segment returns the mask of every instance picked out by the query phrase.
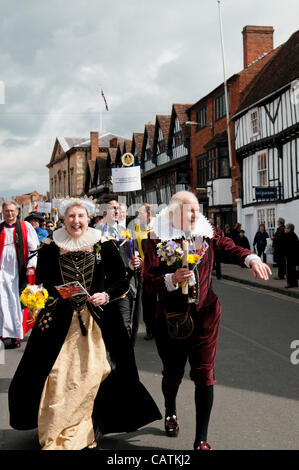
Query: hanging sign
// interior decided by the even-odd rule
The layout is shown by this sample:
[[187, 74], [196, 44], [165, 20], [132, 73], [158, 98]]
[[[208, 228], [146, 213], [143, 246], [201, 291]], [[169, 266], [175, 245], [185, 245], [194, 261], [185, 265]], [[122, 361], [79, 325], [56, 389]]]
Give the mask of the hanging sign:
[[260, 199], [277, 199], [277, 187], [256, 187], [255, 190], [255, 195], [257, 200]]
[[132, 153], [126, 152], [121, 158], [122, 164], [126, 167], [132, 166], [134, 163], [134, 155]]
[[114, 193], [123, 192], [136, 191], [141, 190], [141, 181], [140, 166], [134, 166], [129, 168], [112, 168], [113, 190]]

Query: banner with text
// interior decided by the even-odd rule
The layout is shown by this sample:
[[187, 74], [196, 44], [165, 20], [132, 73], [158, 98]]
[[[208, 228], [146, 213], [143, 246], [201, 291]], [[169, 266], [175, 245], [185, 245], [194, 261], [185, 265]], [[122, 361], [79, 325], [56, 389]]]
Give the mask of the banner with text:
[[136, 191], [141, 190], [141, 181], [140, 166], [132, 166], [134, 167], [120, 168], [112, 168], [113, 188], [113, 192], [117, 193], [121, 192], [125, 192]]

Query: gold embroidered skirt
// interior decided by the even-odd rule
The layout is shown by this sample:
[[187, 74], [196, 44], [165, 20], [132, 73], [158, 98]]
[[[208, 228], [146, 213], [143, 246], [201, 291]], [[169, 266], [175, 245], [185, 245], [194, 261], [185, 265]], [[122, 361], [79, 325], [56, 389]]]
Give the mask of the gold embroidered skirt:
[[77, 313], [74, 312], [71, 324], [63, 345], [44, 386], [39, 409], [38, 424], [39, 440], [43, 450], [80, 450], [91, 444], [94, 440], [94, 434], [92, 420], [93, 403], [101, 382], [107, 377], [111, 370], [106, 355], [106, 350], [100, 329], [86, 307], [80, 313], [87, 330], [87, 335], [83, 337], [79, 324]]

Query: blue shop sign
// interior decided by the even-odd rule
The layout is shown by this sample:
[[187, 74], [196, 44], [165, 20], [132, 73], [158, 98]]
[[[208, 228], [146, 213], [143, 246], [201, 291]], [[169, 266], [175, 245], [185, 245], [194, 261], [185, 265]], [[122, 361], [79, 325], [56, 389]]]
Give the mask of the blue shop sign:
[[277, 199], [277, 187], [256, 187], [255, 190], [256, 199]]

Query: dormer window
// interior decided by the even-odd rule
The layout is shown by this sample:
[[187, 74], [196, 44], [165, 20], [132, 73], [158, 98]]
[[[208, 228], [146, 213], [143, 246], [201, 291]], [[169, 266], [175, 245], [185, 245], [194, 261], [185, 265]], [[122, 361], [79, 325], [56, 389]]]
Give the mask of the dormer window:
[[145, 160], [151, 160], [152, 156], [152, 154], [150, 146], [149, 139], [147, 139], [147, 141], [145, 153]]
[[181, 145], [183, 142], [183, 135], [182, 130], [180, 126], [178, 118], [176, 117], [174, 130], [173, 137], [173, 147], [177, 147]]
[[165, 152], [166, 147], [165, 146], [165, 142], [162, 130], [159, 127], [159, 132], [157, 148], [157, 154], [161, 154], [161, 153]]

